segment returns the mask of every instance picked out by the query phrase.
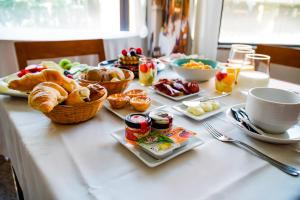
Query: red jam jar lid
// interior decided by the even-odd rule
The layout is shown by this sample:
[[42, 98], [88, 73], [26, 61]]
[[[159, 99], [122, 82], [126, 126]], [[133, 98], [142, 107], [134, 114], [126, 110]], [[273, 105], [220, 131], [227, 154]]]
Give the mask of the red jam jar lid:
[[130, 114], [125, 117], [125, 123], [128, 127], [138, 129], [146, 128], [150, 126], [151, 126], [151, 119], [148, 115], [142, 114]]

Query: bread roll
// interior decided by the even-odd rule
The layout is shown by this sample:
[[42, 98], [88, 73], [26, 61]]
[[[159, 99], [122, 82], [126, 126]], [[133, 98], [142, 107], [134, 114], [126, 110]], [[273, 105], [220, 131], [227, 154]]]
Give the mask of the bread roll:
[[76, 89], [70, 93], [68, 97], [65, 102], [67, 106], [68, 105], [74, 105], [82, 103], [84, 103], [84, 102], [89, 100], [90, 92], [90, 90], [86, 87], [82, 87], [78, 89]]

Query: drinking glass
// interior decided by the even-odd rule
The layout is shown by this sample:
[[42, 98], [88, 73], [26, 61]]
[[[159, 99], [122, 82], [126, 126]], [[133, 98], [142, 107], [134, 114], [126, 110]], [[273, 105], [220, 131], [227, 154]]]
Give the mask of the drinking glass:
[[232, 49], [232, 52], [228, 60], [229, 63], [232, 64], [240, 64], [240, 65], [244, 63], [245, 57], [245, 55], [249, 54], [253, 54], [256, 52], [252, 49]]
[[146, 86], [151, 86], [153, 83], [157, 75], [157, 59], [152, 58], [148, 58], [144, 57], [146, 58], [140, 58], [139, 61], [139, 81], [141, 85]]
[[242, 64], [244, 60], [246, 54], [254, 53], [253, 47], [249, 45], [239, 44], [233, 44], [232, 43], [231, 48], [229, 55], [228, 62], [232, 64]]
[[235, 71], [232, 70], [227, 68], [225, 71], [225, 69], [221, 69], [223, 70], [217, 72], [215, 76], [215, 88], [216, 92], [221, 93], [231, 93], [233, 89], [235, 82], [235, 75], [236, 77]]
[[250, 66], [252, 67], [254, 71], [241, 71], [238, 78], [237, 83], [238, 81], [237, 87], [238, 85], [239, 90], [247, 92], [250, 89], [256, 87], [266, 87], [268, 86], [270, 75], [269, 77], [270, 63], [270, 56], [261, 54], [247, 54], [245, 57], [244, 65], [246, 66]]
[[245, 58], [243, 64], [245, 66], [252, 66], [252, 67], [255, 71], [259, 71], [265, 73], [269, 75], [270, 65], [270, 56], [262, 54], [248, 54], [244, 56], [246, 57]]

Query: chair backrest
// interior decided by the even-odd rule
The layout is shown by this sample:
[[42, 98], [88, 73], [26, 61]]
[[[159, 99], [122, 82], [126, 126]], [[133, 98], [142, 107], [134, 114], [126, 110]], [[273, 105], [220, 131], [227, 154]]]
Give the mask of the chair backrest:
[[257, 45], [256, 52], [257, 53], [262, 54], [266, 54], [270, 56], [271, 56], [271, 63], [275, 63], [278, 64], [283, 65], [300, 68], [300, 49], [291, 48], [279, 46], [265, 45]]
[[16, 52], [19, 68], [22, 69], [26, 67], [28, 60], [39, 59], [56, 58], [60, 57], [79, 56], [86, 55], [97, 54], [99, 62], [105, 60], [105, 55], [103, 41], [102, 39], [97, 39], [95, 40], [85, 40], [63, 41], [49, 41], [27, 42], [16, 42], [15, 45]]

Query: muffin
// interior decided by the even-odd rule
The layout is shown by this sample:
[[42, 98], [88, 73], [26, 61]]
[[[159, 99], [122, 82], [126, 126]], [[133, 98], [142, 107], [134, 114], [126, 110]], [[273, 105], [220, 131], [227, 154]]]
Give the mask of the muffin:
[[131, 98], [141, 96], [147, 96], [147, 92], [145, 90], [139, 89], [133, 89], [135, 90], [130, 90], [124, 93]]
[[143, 112], [147, 110], [151, 104], [151, 99], [149, 97], [145, 96], [136, 96], [138, 97], [134, 97], [130, 99], [130, 104], [134, 109], [138, 111]]
[[110, 95], [107, 99], [109, 102], [111, 107], [115, 109], [119, 109], [123, 108], [127, 105], [130, 100], [130, 99], [131, 98], [126, 95], [122, 93], [118, 93]]

